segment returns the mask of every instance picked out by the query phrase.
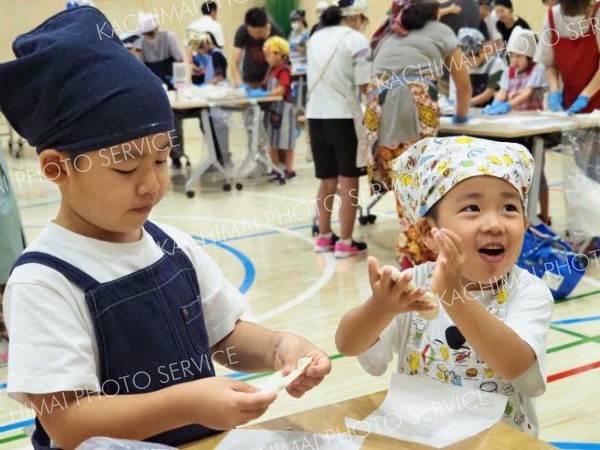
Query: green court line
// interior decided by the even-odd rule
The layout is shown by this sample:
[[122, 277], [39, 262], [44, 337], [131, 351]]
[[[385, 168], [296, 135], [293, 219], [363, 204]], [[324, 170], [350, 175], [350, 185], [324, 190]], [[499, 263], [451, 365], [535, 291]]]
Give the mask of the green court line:
[[571, 330], [559, 327], [553, 325], [549, 325], [551, 330], [559, 332], [578, 338], [578, 340], [571, 342], [547, 349], [548, 354], [568, 349], [577, 346], [590, 342], [600, 343], [600, 335], [591, 337]]
[[18, 440], [26, 438], [28, 438], [29, 437], [25, 434], [24, 433], [20, 434], [8, 437], [9, 438], [0, 439], [0, 444], [2, 444]]
[[578, 333], [574, 331], [552, 325], [550, 325], [550, 329], [579, 338], [580, 339], [588, 340], [593, 339], [592, 337]]
[[597, 291], [592, 291], [587, 293], [571, 296], [564, 299], [556, 300], [555, 299], [555, 303], [560, 303], [572, 300], [584, 298], [599, 294], [600, 294], [600, 290], [595, 290]]

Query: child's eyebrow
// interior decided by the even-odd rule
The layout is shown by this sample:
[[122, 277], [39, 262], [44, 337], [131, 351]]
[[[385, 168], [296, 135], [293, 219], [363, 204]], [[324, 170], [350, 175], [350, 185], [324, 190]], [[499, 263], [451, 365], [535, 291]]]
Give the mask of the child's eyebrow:
[[[461, 202], [464, 201], [473, 200], [477, 200], [483, 198], [483, 194], [476, 192], [471, 192], [464, 194], [457, 199]], [[500, 196], [505, 199], [520, 199], [519, 195], [513, 191], [501, 191]]]

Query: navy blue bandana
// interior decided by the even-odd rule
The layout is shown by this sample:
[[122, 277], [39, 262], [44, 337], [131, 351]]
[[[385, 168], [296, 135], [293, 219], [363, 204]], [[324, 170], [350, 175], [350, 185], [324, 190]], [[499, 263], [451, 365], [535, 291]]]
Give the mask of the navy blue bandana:
[[172, 110], [160, 80], [124, 47], [105, 16], [94, 7], [79, 7], [55, 15], [33, 30], [17, 37], [13, 43], [13, 51], [18, 59], [0, 65], [0, 108], [13, 128], [41, 153], [44, 149], [53, 149], [78, 154], [115, 145], [149, 135], [174, 129]]

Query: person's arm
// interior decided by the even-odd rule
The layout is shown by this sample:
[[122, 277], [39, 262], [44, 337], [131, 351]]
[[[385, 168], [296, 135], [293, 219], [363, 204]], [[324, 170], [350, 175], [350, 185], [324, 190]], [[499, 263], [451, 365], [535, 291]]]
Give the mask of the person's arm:
[[470, 102], [472, 94], [472, 90], [468, 68], [468, 64], [462, 64], [463, 52], [458, 46], [450, 54], [446, 56], [445, 61], [446, 66], [450, 68], [450, 75], [454, 81], [456, 88], [456, 115], [460, 118], [466, 118], [468, 115]]
[[553, 66], [546, 66], [546, 73], [549, 85], [550, 91], [553, 92], [558, 92], [559, 90], [559, 75], [558, 70], [556, 66], [552, 65]]
[[588, 97], [588, 98], [592, 98], [600, 89], [600, 66], [599, 68], [594, 76], [587, 86], [583, 90], [580, 95], [584, 95]]
[[240, 71], [240, 66], [242, 58], [242, 54], [243, 50], [242, 48], [234, 47], [232, 51], [231, 62], [230, 66], [232, 82], [234, 86], [238, 86], [242, 84], [242, 77]]
[[425, 295], [425, 291], [422, 287], [409, 291], [408, 286], [412, 278], [411, 274], [404, 272], [399, 280], [393, 281], [392, 271], [386, 268], [381, 274], [378, 259], [369, 256], [368, 263], [369, 279], [372, 290], [372, 296], [363, 304], [345, 314], [338, 326], [335, 337], [335, 343], [339, 352], [346, 356], [357, 356], [363, 354], [377, 342], [381, 333], [397, 315], [415, 311], [425, 311], [431, 309], [430, 304], [419, 300]]
[[105, 396], [96, 394], [70, 391], [47, 394], [30, 394], [29, 397], [38, 417], [49, 436], [62, 449], [73, 449], [87, 439], [96, 436], [102, 436], [120, 439], [143, 440], [160, 433], [191, 424], [201, 424], [213, 429], [228, 430], [261, 416], [277, 397], [276, 393], [262, 393], [248, 384], [232, 379], [220, 377], [212, 377], [179, 384], [147, 394]]
[[534, 350], [513, 330], [487, 311], [476, 299], [471, 296], [461, 280], [462, 269], [465, 262], [465, 256], [461, 239], [454, 232], [447, 230], [442, 231], [435, 228], [430, 231], [439, 250], [439, 254], [431, 285], [432, 291], [439, 296], [445, 309], [466, 340], [485, 363], [501, 377], [510, 380], [515, 380], [527, 371], [537, 359]]
[[494, 98], [494, 100], [500, 102], [504, 102], [506, 101], [508, 97], [508, 93], [506, 90], [502, 89], [500, 89], [496, 94]]
[[471, 105], [476, 107], [477, 106], [483, 105], [489, 102], [494, 96], [494, 89], [490, 88], [486, 88], [482, 93], [476, 96], [471, 99]]
[[184, 61], [184, 55], [181, 49], [178, 38], [173, 32], [169, 31], [167, 35], [168, 36], [168, 40], [169, 52], [171, 56], [176, 62], [180, 62]]
[[318, 385], [331, 370], [331, 363], [328, 356], [321, 350], [303, 338], [293, 334], [273, 331], [250, 322], [238, 321], [233, 332], [227, 336], [212, 348], [214, 360], [222, 364], [231, 364], [225, 355], [230, 355], [229, 349], [234, 349], [236, 357], [235, 369], [239, 371], [258, 372], [277, 370], [283, 370], [283, 374], [288, 374], [295, 369], [299, 359], [305, 357], [312, 357], [312, 362], [307, 368], [305, 373], [288, 386], [287, 391], [292, 397], [300, 397], [307, 391]]
[[237, 29], [234, 39], [234, 45], [231, 56], [230, 60], [231, 82], [234, 87], [242, 84], [243, 82], [242, 76], [240, 72], [240, 66], [242, 61], [242, 57], [246, 43], [246, 36], [247, 32], [244, 24]]
[[531, 88], [526, 88], [521, 91], [517, 94], [513, 96], [508, 95], [508, 104], [514, 109], [522, 104], [527, 102], [534, 94], [537, 88], [529, 87]]
[[446, 7], [440, 7], [438, 11], [438, 19], [439, 19], [444, 16], [451, 14], [459, 14], [463, 11], [462, 10], [461, 6], [454, 3]]

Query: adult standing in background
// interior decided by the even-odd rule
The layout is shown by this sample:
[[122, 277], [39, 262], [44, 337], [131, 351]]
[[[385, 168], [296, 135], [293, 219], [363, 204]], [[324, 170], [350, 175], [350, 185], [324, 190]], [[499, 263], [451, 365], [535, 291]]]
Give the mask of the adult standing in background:
[[218, 11], [218, 6], [216, 2], [212, 0], [205, 0], [201, 7], [201, 11], [203, 15], [199, 20], [193, 22], [188, 26], [187, 31], [188, 37], [191, 32], [196, 32], [197, 36], [203, 33], [211, 33], [215, 40], [216, 44], [219, 48], [224, 48], [225, 42], [222, 25], [217, 21]]
[[494, 4], [495, 6], [495, 10], [498, 20], [496, 24], [497, 29], [500, 33], [504, 42], [507, 43], [509, 40], [513, 30], [518, 26], [524, 29], [531, 29], [529, 25], [526, 21], [515, 14], [512, 2], [511, 0], [495, 0]]
[[[535, 61], [545, 66], [550, 87], [549, 106], [553, 111], [559, 111], [566, 107], [570, 113], [589, 112], [600, 108], [600, 33], [597, 28], [600, 21], [600, 2], [590, 2], [590, 0], [561, 0], [559, 4], [550, 8], [542, 26], [542, 32], [535, 57]], [[564, 85], [563, 90], [559, 91], [559, 75]]]
[[[285, 38], [283, 31], [274, 23], [270, 21], [264, 8], [251, 8], [246, 12], [244, 23], [237, 29], [234, 40], [234, 46], [230, 62], [232, 83], [236, 86], [244, 84], [250, 88], [261, 88], [266, 80], [266, 76], [269, 66], [265, 59], [265, 55], [263, 49], [265, 41], [272, 36], [279, 36]], [[248, 177], [256, 177], [268, 174], [268, 168], [260, 162], [248, 173]], [[267, 143], [261, 134], [259, 141], [259, 151], [266, 159]], [[245, 112], [244, 117], [247, 131], [252, 129], [253, 115], [249, 112]], [[247, 137], [250, 144], [252, 136], [250, 130]], [[240, 73], [240, 67], [243, 59], [242, 71]]]
[[316, 14], [317, 22], [312, 28], [309, 35], [312, 37], [313, 34], [317, 31], [322, 28], [321, 19], [322, 13], [330, 6], [328, 2], [323, 0], [322, 0], [317, 3], [315, 8]]
[[483, 34], [486, 41], [490, 41], [498, 45], [502, 44], [502, 36], [498, 30], [496, 25], [498, 20], [494, 7], [494, 0], [478, 0], [481, 23], [479, 29]]
[[[320, 234], [315, 240], [314, 248], [316, 252], [334, 251], [336, 258], [354, 256], [367, 250], [367, 244], [352, 240], [357, 208], [359, 177], [366, 172], [366, 147], [362, 148], [365, 152], [359, 155], [359, 137], [364, 135], [361, 109], [358, 101], [359, 91], [365, 91], [370, 75], [370, 65], [367, 59], [369, 51], [368, 41], [361, 32], [368, 22], [368, 8], [365, 0], [340, 0], [338, 6], [333, 6], [324, 11], [321, 20], [323, 27], [313, 35], [308, 44], [308, 60], [307, 73], [309, 96], [306, 112], [316, 175], [320, 182], [317, 198], [318, 221]], [[339, 217], [341, 230], [339, 239], [332, 231], [331, 220], [336, 190], [340, 197]]]
[[468, 27], [469, 28], [479, 28], [481, 20], [476, 0], [447, 0], [449, 1], [440, 2], [440, 9], [444, 9], [452, 6], [453, 5], [460, 7], [460, 12], [453, 14], [445, 14], [438, 20], [448, 26], [454, 31], [455, 35], [458, 35], [458, 31], [462, 28]]
[[158, 15], [141, 11], [138, 16], [139, 33], [143, 35], [140, 51], [140, 58], [152, 72], [156, 75], [167, 85], [169, 89], [174, 89], [172, 82], [174, 62], [181, 62], [185, 59], [176, 34], [170, 31], [159, 31]]
[[[154, 14], [149, 14], [142, 11], [138, 15], [138, 21], [139, 33], [143, 35], [140, 48], [139, 59], [157, 76], [162, 80], [169, 90], [174, 90], [172, 79], [173, 75], [173, 62], [182, 62], [184, 58], [177, 36], [172, 31], [159, 31], [158, 15]], [[170, 155], [173, 169], [182, 169], [181, 159], [182, 153], [181, 146], [174, 145]]]
[[[370, 169], [370, 178], [384, 189], [391, 190], [393, 185], [393, 162], [408, 148], [421, 139], [437, 135], [439, 128], [440, 112], [438, 103], [436, 82], [439, 78], [444, 64], [450, 68], [450, 74], [456, 86], [456, 103], [455, 122], [466, 122], [471, 94], [468, 64], [461, 64], [463, 56], [457, 37], [450, 28], [437, 20], [439, 5], [436, 0], [393, 0], [392, 5], [392, 17], [379, 33], [379, 40], [374, 41], [372, 77], [367, 94], [368, 102], [365, 117], [365, 124], [373, 159]], [[400, 228], [396, 244], [399, 252], [399, 264], [402, 269], [436, 259], [434, 255], [420, 239], [419, 234], [396, 199]]]

